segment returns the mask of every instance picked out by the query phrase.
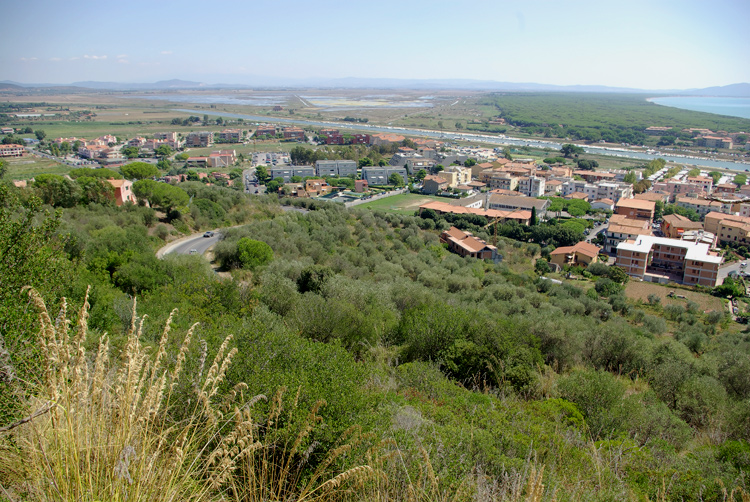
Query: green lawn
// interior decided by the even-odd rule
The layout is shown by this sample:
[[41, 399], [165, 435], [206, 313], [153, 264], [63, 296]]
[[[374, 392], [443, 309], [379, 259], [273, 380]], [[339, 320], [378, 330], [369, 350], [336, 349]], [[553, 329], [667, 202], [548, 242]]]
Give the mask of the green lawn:
[[28, 155], [21, 158], [13, 158], [5, 159], [8, 164], [8, 171], [6, 175], [6, 179], [17, 180], [30, 179], [40, 174], [46, 173], [55, 174], [65, 174], [73, 168], [66, 165], [44, 158]]
[[444, 197], [431, 196], [414, 194], [400, 194], [366, 203], [356, 206], [358, 208], [363, 208], [375, 210], [381, 210], [389, 212], [393, 212], [401, 214], [412, 215], [418, 210], [419, 206], [434, 200], [445, 202], [452, 200]]

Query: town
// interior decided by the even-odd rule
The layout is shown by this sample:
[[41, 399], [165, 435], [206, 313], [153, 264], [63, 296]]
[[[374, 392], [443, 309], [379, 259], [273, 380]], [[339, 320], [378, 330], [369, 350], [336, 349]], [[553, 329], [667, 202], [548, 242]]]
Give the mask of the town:
[[[644, 169], [597, 169], [597, 162], [576, 159], [583, 150], [575, 145], [565, 145], [559, 155], [539, 161], [510, 156], [507, 149], [462, 146], [432, 139], [410, 138], [397, 134], [351, 134], [332, 128], [306, 130], [296, 126], [256, 125], [254, 129], [232, 128], [215, 131], [155, 133], [149, 137], [118, 138], [110, 133], [93, 139], [66, 137], [45, 140], [42, 132], [36, 141], [0, 145], [0, 156], [46, 155], [73, 166], [119, 168], [135, 160], [155, 164], [151, 179], [173, 184], [193, 179], [255, 194], [272, 193], [291, 198], [314, 198], [355, 206], [372, 199], [410, 192], [437, 197], [417, 207], [418, 214], [476, 215], [496, 234], [499, 226], [514, 223], [526, 227], [551, 220], [577, 229], [576, 242], [566, 242], [546, 256], [554, 271], [585, 267], [602, 259], [620, 266], [628, 275], [645, 281], [716, 287], [729, 275], [745, 274], [736, 267], [726, 267], [722, 248], [746, 250], [750, 239], [750, 186], [744, 173], [709, 172], [652, 162]], [[231, 144], [255, 144], [273, 140], [314, 145], [362, 145], [393, 153], [374, 166], [371, 160], [315, 160], [313, 164], [299, 163], [293, 152], [256, 152], [246, 158], [231, 148]], [[472, 236], [473, 248], [463, 239], [446, 234], [444, 238], [455, 252], [483, 259], [482, 249], [493, 246]], [[110, 179], [115, 205], [139, 202], [133, 190], [134, 179]], [[718, 140], [706, 129], [687, 130], [708, 146], [732, 148], [732, 138], [745, 139], [741, 133]], [[205, 155], [191, 156], [187, 151], [220, 147]], [[646, 134], [664, 134], [667, 128], [649, 127]], [[34, 179], [14, 181], [18, 188], [33, 185]], [[3, 134], [11, 139], [16, 131], [5, 127]], [[495, 248], [489, 257], [496, 261], [502, 258]], [[572, 201], [576, 210], [565, 211]]]

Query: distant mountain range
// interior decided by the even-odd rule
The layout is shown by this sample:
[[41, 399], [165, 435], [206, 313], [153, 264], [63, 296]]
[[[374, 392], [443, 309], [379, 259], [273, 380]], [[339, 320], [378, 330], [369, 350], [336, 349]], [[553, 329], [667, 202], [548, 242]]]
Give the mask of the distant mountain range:
[[579, 92], [602, 93], [641, 93], [659, 95], [736, 97], [750, 97], [750, 83], [742, 83], [698, 89], [684, 89], [652, 90], [595, 85], [571, 85], [567, 86], [533, 83], [518, 83], [463, 79], [406, 79], [370, 78], [300, 79], [252, 76], [243, 84], [227, 84], [223, 83], [211, 84], [175, 79], [149, 83], [129, 83], [85, 81], [68, 84], [36, 84], [7, 81], [0, 82], [0, 90], [18, 90], [34, 88], [54, 88], [58, 90], [62, 88], [133, 91], [161, 90], [220, 89], [283, 88], [384, 89], [439, 90], [463, 90], [507, 92]]

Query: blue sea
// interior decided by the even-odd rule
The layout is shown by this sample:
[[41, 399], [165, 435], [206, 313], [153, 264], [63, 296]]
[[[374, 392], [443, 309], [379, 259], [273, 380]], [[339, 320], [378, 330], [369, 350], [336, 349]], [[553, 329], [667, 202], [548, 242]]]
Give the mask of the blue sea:
[[689, 110], [750, 119], [750, 98], [718, 97], [660, 97], [656, 98], [649, 98], [648, 101], [661, 105]]

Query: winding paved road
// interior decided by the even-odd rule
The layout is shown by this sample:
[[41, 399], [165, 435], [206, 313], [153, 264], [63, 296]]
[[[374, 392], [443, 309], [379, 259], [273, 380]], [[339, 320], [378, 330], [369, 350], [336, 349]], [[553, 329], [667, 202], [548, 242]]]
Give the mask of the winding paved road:
[[202, 255], [210, 248], [220, 240], [222, 235], [217, 230], [211, 238], [203, 237], [203, 233], [195, 234], [190, 236], [173, 242], [160, 249], [157, 253], [157, 258], [161, 258], [166, 255], [174, 253], [181, 254], [189, 254], [192, 249], [196, 249], [196, 254]]

